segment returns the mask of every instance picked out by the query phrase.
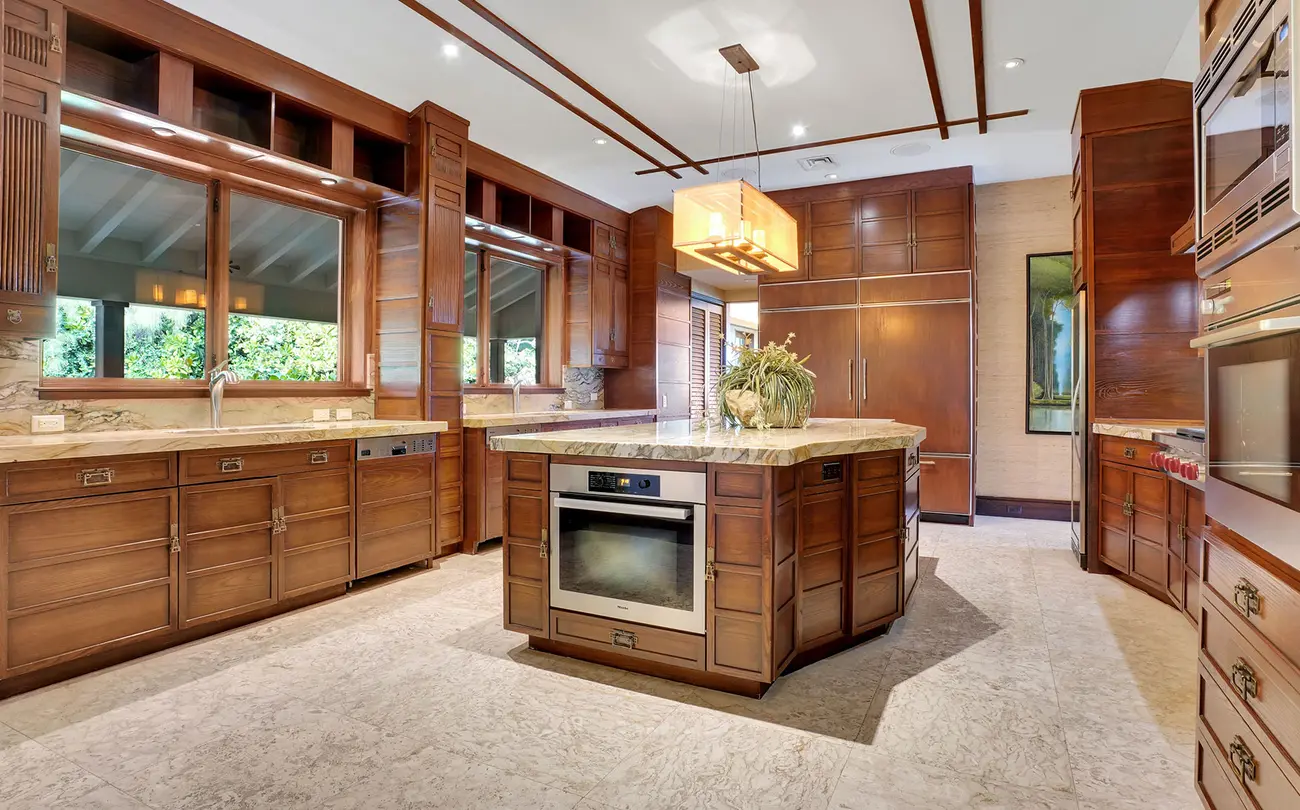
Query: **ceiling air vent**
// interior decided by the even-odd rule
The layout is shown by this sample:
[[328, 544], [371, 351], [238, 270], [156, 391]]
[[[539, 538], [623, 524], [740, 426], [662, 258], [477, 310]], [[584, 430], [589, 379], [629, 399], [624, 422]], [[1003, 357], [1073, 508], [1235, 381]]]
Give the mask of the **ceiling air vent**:
[[829, 169], [838, 167], [837, 163], [833, 157], [824, 155], [798, 159], [798, 163], [804, 171], [815, 171]]
[[1196, 256], [1197, 261], [1205, 260], [1214, 250], [1213, 237], [1206, 237], [1197, 245]]
[[1289, 202], [1290, 186], [1290, 180], [1288, 179], [1280, 182], [1262, 196], [1260, 200], [1259, 216], [1263, 217], [1283, 204]]

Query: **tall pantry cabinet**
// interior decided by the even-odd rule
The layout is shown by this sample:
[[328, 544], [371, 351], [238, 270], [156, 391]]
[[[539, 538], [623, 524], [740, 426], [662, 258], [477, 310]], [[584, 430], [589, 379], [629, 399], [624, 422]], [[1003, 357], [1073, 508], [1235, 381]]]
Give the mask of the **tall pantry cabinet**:
[[769, 195], [796, 218], [802, 250], [799, 271], [776, 278], [759, 278], [760, 340], [781, 342], [794, 332], [791, 346], [817, 375], [816, 418], [889, 418], [927, 428], [927, 437], [921, 447], [921, 508], [928, 519], [971, 521], [974, 515], [975, 409], [975, 349], [974, 218], [971, 168], [961, 168], [774, 192]]

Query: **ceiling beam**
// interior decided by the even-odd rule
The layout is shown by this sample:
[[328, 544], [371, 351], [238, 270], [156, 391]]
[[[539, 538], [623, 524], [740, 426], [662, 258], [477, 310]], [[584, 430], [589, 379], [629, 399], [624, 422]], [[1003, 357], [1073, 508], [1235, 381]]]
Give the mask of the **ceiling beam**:
[[969, 0], [972, 40], [973, 62], [977, 108], [977, 114], [980, 134], [986, 134], [988, 129], [988, 121], [986, 101], [986, 80], [982, 0]]
[[296, 285], [305, 279], [332, 258], [338, 255], [338, 245], [331, 245], [303, 262], [295, 270], [289, 285]]
[[146, 239], [142, 246], [142, 260], [144, 264], [151, 264], [158, 259], [192, 228], [203, 220], [207, 205], [207, 199], [193, 201], [191, 208], [181, 210], [174, 215], [152, 235]]
[[516, 77], [636, 154], [660, 170], [680, 179], [681, 175], [674, 169], [669, 167], [564, 98], [547, 86], [423, 5], [419, 0], [399, 0], [403, 5], [443, 30]]
[[60, 176], [59, 189], [61, 194], [65, 193], [73, 186], [80, 175], [91, 164], [92, 158], [86, 154], [77, 152], [73, 158], [61, 169]]
[[924, 7], [924, 0], [910, 0], [911, 10], [937, 122], [941, 139], [949, 139], [948, 123], [945, 114], [934, 55]]
[[274, 263], [303, 242], [324, 225], [329, 219], [319, 216], [313, 216], [289, 238], [271, 245], [258, 254], [254, 259], [252, 269], [247, 273], [246, 278], [255, 278], [263, 272]]
[[707, 175], [708, 171], [671, 143], [574, 72], [477, 0], [459, 0], [462, 4], [505, 34], [518, 44], [649, 137], [687, 165], [701, 174]]
[[161, 175], [147, 170], [137, 170], [131, 175], [115, 195], [97, 211], [79, 233], [77, 239], [79, 252], [91, 253], [107, 238], [151, 196], [162, 183]]
[[[825, 140], [760, 150], [757, 154], [763, 156], [806, 150], [819, 149], [843, 144], [939, 129], [941, 125], [934, 123]], [[707, 165], [754, 156], [756, 152], [751, 151], [745, 153], [702, 159], [697, 162]], [[1014, 111], [987, 115], [987, 120], [992, 121], [1024, 116], [1029, 113], [1028, 108]], [[978, 123], [979, 118], [968, 118], [945, 122], [947, 128]], [[645, 169], [636, 172], [637, 176], [660, 173], [663, 169]], [[685, 163], [668, 167], [675, 169], [686, 168]]]
[[237, 227], [232, 227], [232, 232], [228, 248], [233, 251], [254, 233], [278, 214], [290, 210], [282, 207], [267, 204], [251, 219], [241, 224]]

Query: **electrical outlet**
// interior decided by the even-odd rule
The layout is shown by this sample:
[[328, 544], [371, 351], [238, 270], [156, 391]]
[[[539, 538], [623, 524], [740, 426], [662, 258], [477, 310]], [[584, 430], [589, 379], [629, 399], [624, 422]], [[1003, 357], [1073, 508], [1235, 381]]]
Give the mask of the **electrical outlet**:
[[321, 422], [330, 420], [330, 409], [326, 408], [321, 409], [313, 409], [313, 421]]
[[590, 395], [590, 402], [594, 402], [598, 401], [598, 393], [596, 392], [591, 392]]
[[32, 433], [52, 433], [63, 432], [65, 429], [65, 419], [63, 415], [33, 415], [31, 419], [31, 429]]
[[351, 408], [339, 408], [335, 410], [335, 419], [339, 421], [351, 421], [353, 418], [353, 413]]

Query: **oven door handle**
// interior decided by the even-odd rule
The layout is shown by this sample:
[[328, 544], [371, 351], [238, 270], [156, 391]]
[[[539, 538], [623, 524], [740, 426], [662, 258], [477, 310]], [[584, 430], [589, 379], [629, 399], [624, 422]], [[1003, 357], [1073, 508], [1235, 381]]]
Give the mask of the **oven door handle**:
[[1285, 317], [1266, 318], [1244, 325], [1216, 330], [1190, 341], [1190, 347], [1196, 349], [1221, 347], [1250, 340], [1271, 333], [1279, 334], [1294, 331], [1300, 331], [1300, 316], [1289, 316]]
[[570, 508], [588, 511], [651, 517], [673, 520], [688, 520], [694, 512], [691, 508], [658, 506], [644, 504], [620, 502], [616, 503], [611, 502], [564, 497], [556, 495], [552, 503], [558, 508]]

